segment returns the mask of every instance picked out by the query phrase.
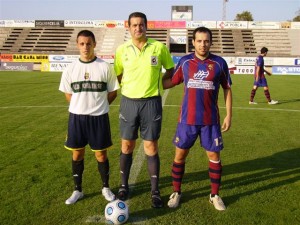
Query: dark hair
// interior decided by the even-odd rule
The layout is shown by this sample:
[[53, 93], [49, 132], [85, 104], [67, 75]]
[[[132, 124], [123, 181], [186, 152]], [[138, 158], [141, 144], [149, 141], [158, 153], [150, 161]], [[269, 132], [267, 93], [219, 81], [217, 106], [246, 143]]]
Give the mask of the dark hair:
[[79, 36], [90, 37], [91, 37], [94, 43], [96, 43], [96, 41], [95, 36], [93, 32], [89, 30], [83, 30], [79, 32], [77, 36], [77, 39], [75, 40], [77, 40]]
[[209, 33], [210, 37], [210, 41], [212, 44], [212, 39], [213, 39], [211, 30], [205, 27], [200, 27], [196, 28], [193, 32], [193, 39], [194, 41], [196, 37], [196, 33], [199, 33], [197, 32], [202, 33]]
[[268, 52], [268, 48], [264, 47], [262, 47], [261, 50], [261, 54], [267, 53]]
[[128, 25], [129, 27], [131, 22], [130, 21], [131, 18], [136, 17], [143, 18], [144, 20], [145, 26], [147, 30], [147, 18], [145, 14], [141, 12], [134, 12], [130, 14], [128, 20]]

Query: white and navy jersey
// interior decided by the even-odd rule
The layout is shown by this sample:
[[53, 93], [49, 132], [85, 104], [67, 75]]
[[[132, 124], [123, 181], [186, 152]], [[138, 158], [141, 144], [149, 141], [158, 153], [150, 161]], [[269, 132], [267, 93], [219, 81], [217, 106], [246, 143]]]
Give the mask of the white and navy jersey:
[[107, 98], [107, 93], [119, 89], [119, 85], [112, 66], [108, 63], [99, 58], [95, 57], [95, 59], [89, 62], [84, 62], [79, 59], [71, 64], [66, 68], [62, 74], [59, 90], [65, 93], [72, 94], [72, 96], [69, 107], [69, 112], [79, 115], [88, 115], [95, 116], [102, 115], [109, 112], [109, 104]]

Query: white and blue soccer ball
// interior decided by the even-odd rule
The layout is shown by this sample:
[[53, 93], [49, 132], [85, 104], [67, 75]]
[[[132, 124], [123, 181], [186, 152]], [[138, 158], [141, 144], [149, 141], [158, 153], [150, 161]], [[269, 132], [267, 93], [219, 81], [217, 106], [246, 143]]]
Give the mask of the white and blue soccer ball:
[[129, 210], [128, 206], [125, 202], [118, 199], [108, 203], [105, 208], [105, 218], [107, 223], [110, 224], [123, 224], [128, 220], [129, 216]]

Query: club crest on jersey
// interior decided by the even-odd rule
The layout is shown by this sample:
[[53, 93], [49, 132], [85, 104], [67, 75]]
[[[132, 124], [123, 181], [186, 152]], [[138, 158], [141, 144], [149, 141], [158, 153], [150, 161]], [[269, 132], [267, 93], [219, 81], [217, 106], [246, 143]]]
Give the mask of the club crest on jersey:
[[209, 64], [208, 67], [209, 70], [213, 70], [214, 65], [213, 64]]
[[84, 75], [84, 79], [87, 80], [90, 78], [89, 72], [88, 74], [87, 71]]
[[199, 70], [198, 72], [194, 74], [193, 78], [196, 80], [202, 80], [206, 78], [209, 74], [209, 72], [207, 71]]
[[158, 63], [158, 61], [157, 56], [151, 56], [151, 64], [152, 66], [156, 66]]

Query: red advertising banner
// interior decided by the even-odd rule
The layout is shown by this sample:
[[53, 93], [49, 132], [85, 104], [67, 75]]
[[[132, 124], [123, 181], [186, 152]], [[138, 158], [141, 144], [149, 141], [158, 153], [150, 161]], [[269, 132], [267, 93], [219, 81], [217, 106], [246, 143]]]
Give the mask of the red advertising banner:
[[149, 22], [154, 23], [154, 28], [157, 29], [167, 29], [171, 28], [175, 29], [186, 28], [186, 21], [149, 21], [148, 23], [149, 25]]
[[13, 54], [0, 54], [0, 61], [3, 62], [12, 62], [13, 60]]
[[[185, 29], [186, 27], [186, 21], [147, 21], [147, 28], [150, 29], [170, 29], [168, 28], [177, 29]], [[128, 28], [128, 21], [125, 21], [125, 27]]]

